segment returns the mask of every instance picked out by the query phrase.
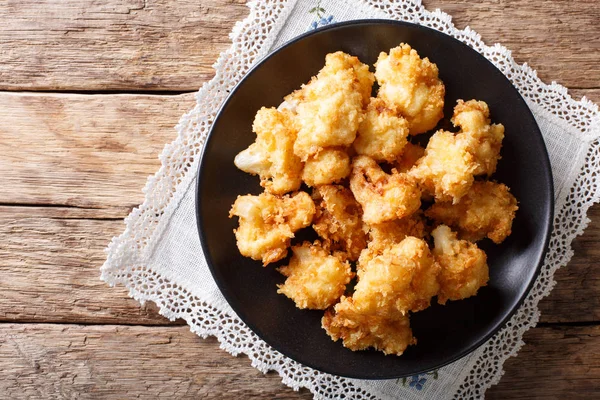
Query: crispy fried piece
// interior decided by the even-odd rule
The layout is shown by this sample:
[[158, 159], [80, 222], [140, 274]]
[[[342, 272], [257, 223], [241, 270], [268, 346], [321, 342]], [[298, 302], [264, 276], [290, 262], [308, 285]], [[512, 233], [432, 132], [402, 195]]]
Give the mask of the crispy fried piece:
[[390, 50], [389, 55], [384, 52], [380, 53], [378, 60], [375, 65], [375, 76], [380, 86], [378, 94], [390, 107], [395, 107], [399, 113], [408, 120], [410, 133], [412, 135], [423, 133], [434, 128], [443, 116], [443, 112], [445, 89], [443, 82], [438, 78], [438, 69], [436, 64], [430, 62], [428, 58], [421, 59], [416, 51], [407, 44], [402, 44]]
[[394, 164], [394, 165], [398, 172], [408, 172], [417, 162], [425, 153], [425, 149], [419, 145], [408, 142], [404, 148], [401, 156]]
[[353, 65], [349, 62], [340, 61], [338, 56], [330, 55], [326, 56], [326, 65], [311, 81], [300, 89], [285, 98], [286, 104], [294, 104], [295, 118], [295, 123], [298, 129], [297, 139], [294, 145], [294, 153], [304, 161], [324, 148], [341, 146], [342, 147], [350, 146], [355, 139], [358, 126], [363, 118], [363, 101], [362, 94], [364, 90]]
[[418, 160], [414, 168], [408, 173], [417, 179], [424, 191], [434, 196], [436, 200], [458, 202], [468, 191], [474, 180], [473, 174], [477, 166], [472, 155], [467, 149], [467, 143], [458, 136], [446, 131], [438, 131], [429, 140], [424, 156]]
[[230, 211], [229, 217], [239, 216], [239, 227], [234, 230], [239, 251], [244, 256], [257, 260], [262, 260], [264, 266], [284, 258], [287, 254], [287, 249], [296, 231], [311, 224], [315, 211], [314, 202], [306, 192], [299, 192], [292, 195], [276, 196], [265, 192], [258, 196], [249, 195], [238, 196]]
[[342, 339], [344, 346], [354, 351], [367, 349], [371, 347], [386, 354], [402, 355], [408, 346], [416, 344], [416, 339], [413, 337], [408, 315], [396, 314], [391, 315], [379, 312], [365, 313], [357, 309], [353, 303], [352, 298], [342, 297], [341, 302], [336, 305], [334, 310], [328, 309], [322, 319], [322, 326], [330, 337], [335, 341]]
[[456, 205], [448, 202], [437, 202], [426, 211], [426, 216], [436, 221], [450, 226], [456, 229], [462, 238], [473, 241], [480, 240], [486, 236], [498, 244], [511, 234], [512, 222], [518, 209], [517, 201], [506, 185], [489, 181], [476, 181], [465, 196]]
[[324, 185], [314, 189], [312, 196], [316, 204], [316, 214], [313, 223], [313, 227], [316, 232], [323, 240], [327, 248], [343, 252], [346, 258], [355, 262], [367, 244], [366, 226], [362, 221], [362, 208], [356, 201], [350, 190], [342, 186], [330, 185]]
[[351, 170], [350, 163], [350, 158], [348, 154], [344, 149], [336, 148], [328, 148], [322, 150], [317, 154], [308, 158], [305, 163], [304, 169], [302, 173], [302, 180], [310, 187], [335, 183], [345, 178], [349, 175]]
[[460, 136], [464, 136], [468, 144], [468, 150], [473, 156], [477, 166], [473, 173], [476, 175], [485, 175], [489, 176], [495, 172], [497, 163], [500, 158], [500, 152], [504, 135], [504, 126], [501, 124], [491, 124], [488, 105], [482, 101], [471, 100], [466, 102], [459, 99], [454, 109], [454, 114], [452, 120], [453, 124], [461, 128]]
[[478, 248], [476, 244], [463, 240], [458, 240], [456, 235], [447, 225], [440, 225], [431, 232], [434, 239], [434, 246], [433, 253], [436, 260], [440, 265], [441, 269], [438, 279], [440, 286], [437, 301], [441, 304], [445, 304], [447, 300], [461, 300], [476, 295], [479, 288], [485, 286], [489, 279], [489, 271], [485, 252]]
[[362, 312], [373, 313], [377, 310], [390, 310], [404, 314], [410, 311], [416, 312], [427, 308], [430, 304], [430, 298], [437, 294], [439, 287], [437, 277], [440, 267], [434, 260], [425, 241], [414, 237], [407, 237], [402, 241], [384, 249], [380, 255], [376, 255], [370, 259], [361, 259], [361, 266], [357, 273], [359, 278], [352, 297], [355, 305]]
[[379, 223], [409, 216], [418, 210], [421, 204], [420, 199], [421, 193], [414, 178], [405, 173], [397, 173], [394, 169], [391, 175], [384, 172], [374, 160], [366, 156], [358, 156], [353, 160], [350, 181], [350, 188], [363, 209], [363, 220], [369, 224]]
[[236, 156], [234, 162], [237, 167], [245, 172], [259, 175], [261, 180], [260, 184], [269, 192], [273, 194], [282, 194], [299, 189], [301, 182], [302, 163], [299, 157], [293, 153], [293, 147], [296, 136], [296, 132], [288, 115], [273, 108], [262, 107], [257, 113], [253, 125], [253, 130], [257, 136], [255, 142]]
[[365, 118], [359, 125], [357, 138], [354, 142], [354, 148], [358, 154], [368, 156], [377, 161], [383, 161], [392, 162], [402, 153], [407, 143], [408, 127], [408, 122], [403, 118], [398, 116], [394, 110], [387, 108], [384, 101], [378, 98], [371, 98], [365, 114]]
[[333, 72], [339, 70], [352, 68], [354, 71], [359, 84], [359, 89], [363, 103], [363, 107], [367, 105], [371, 96], [372, 88], [375, 78], [374, 74], [369, 71], [369, 66], [363, 63], [356, 57], [340, 51], [328, 54], [326, 57], [326, 64], [323, 71], [329, 74], [330, 70]]
[[285, 283], [278, 286], [278, 293], [283, 294], [294, 301], [297, 307], [301, 309], [325, 309], [336, 303], [343, 294], [347, 285], [354, 275], [348, 262], [328, 253], [317, 240], [313, 245], [308, 242], [292, 247], [293, 254], [288, 265], [277, 269], [280, 273], [287, 277]]
[[361, 266], [377, 255], [381, 255], [384, 249], [388, 248], [404, 240], [408, 235], [422, 239], [426, 236], [426, 226], [425, 221], [421, 212], [418, 212], [408, 217], [376, 224], [369, 225], [369, 237], [368, 248], [362, 251], [358, 260], [358, 267], [361, 268]]

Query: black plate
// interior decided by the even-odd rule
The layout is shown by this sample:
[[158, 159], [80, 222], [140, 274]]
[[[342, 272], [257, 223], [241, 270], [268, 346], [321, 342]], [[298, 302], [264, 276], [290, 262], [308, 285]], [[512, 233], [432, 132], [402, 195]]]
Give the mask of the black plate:
[[[197, 220], [204, 253], [214, 278], [226, 299], [242, 320], [267, 343], [285, 355], [301, 363], [325, 372], [348, 377], [368, 379], [397, 378], [436, 369], [471, 352], [498, 331], [521, 303], [538, 273], [550, 236], [553, 212], [553, 187], [549, 160], [541, 134], [527, 105], [506, 77], [481, 55], [466, 45], [440, 32], [413, 24], [381, 20], [365, 20], [338, 24], [303, 35], [284, 45], [251, 70], [230, 95], [218, 114], [206, 143], [198, 175], [197, 198]], [[423, 56], [437, 64], [446, 87], [446, 116], [450, 117], [457, 99], [478, 99], [488, 102], [493, 121], [504, 124], [506, 131], [501, 160], [494, 178], [509, 185], [520, 206], [513, 227], [513, 234], [499, 247], [483, 240], [481, 247], [487, 252], [490, 268], [490, 282], [475, 298], [449, 303], [445, 306], [434, 305], [425, 311], [414, 314], [410, 321], [419, 344], [410, 347], [400, 358], [373, 351], [353, 352], [332, 341], [321, 328], [321, 311], [298, 310], [290, 299], [276, 293], [276, 285], [285, 279], [271, 266], [263, 268], [259, 262], [243, 257], [238, 252], [232, 231], [238, 222], [228, 218], [229, 210], [237, 195], [261, 192], [258, 178], [241, 172], [233, 164], [234, 156], [254, 141], [251, 125], [256, 111], [263, 106], [277, 106], [284, 96], [309, 80], [324, 64], [325, 54], [341, 50], [358, 57], [372, 66], [379, 53], [396, 46], [401, 42], [407, 42]]]

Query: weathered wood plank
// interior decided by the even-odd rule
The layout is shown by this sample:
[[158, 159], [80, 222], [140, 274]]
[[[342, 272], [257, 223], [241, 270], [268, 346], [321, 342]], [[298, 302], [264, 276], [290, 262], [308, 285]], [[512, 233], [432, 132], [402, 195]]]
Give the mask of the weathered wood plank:
[[[99, 280], [99, 268], [105, 260], [104, 249], [112, 237], [121, 233], [125, 226], [113, 210], [93, 210], [53, 207], [12, 207], [0, 206], [0, 272], [0, 321], [29, 322], [60, 322], [65, 323], [166, 324], [170, 323], [158, 314], [151, 302], [142, 307], [136, 302], [128, 297], [125, 289], [121, 287], [111, 289]], [[592, 222], [584, 235], [575, 241], [576, 254], [571, 263], [556, 274], [557, 285], [550, 296], [541, 302], [542, 322], [579, 322], [600, 321], [600, 272], [596, 267], [600, 262], [600, 206], [594, 206], [590, 214]]]
[[[134, 398], [138, 396], [146, 398], [162, 397], [224, 399], [251, 398], [304, 399], [313, 398], [308, 391], [294, 392], [280, 383], [280, 379], [274, 372], [264, 376], [250, 365], [250, 361], [245, 357], [233, 357], [218, 348], [215, 338], [204, 340], [189, 332], [188, 327], [88, 326], [32, 324], [0, 324], [0, 368], [3, 372], [0, 389], [7, 398], [57, 397]], [[578, 399], [592, 399], [600, 389], [600, 359], [595, 356], [600, 350], [600, 327], [536, 328], [526, 335], [527, 345], [521, 350], [518, 360], [512, 359], [507, 362], [506, 373], [500, 385], [491, 389], [488, 395], [489, 399], [526, 398], [553, 399], [559, 398]]]
[[[588, 100], [592, 101], [598, 105], [600, 105], [600, 88], [595, 89], [569, 89], [569, 93], [571, 94], [574, 99], [579, 100], [584, 96], [588, 98]], [[598, 79], [600, 82], [600, 77]]]
[[600, 88], [600, 8], [586, 0], [537, 0], [533, 1], [507, 0], [476, 2], [468, 0], [423, 0], [424, 5], [429, 9], [439, 8], [452, 16], [456, 26], [462, 28], [469, 26], [480, 34], [486, 44], [500, 43], [509, 49], [517, 62], [521, 63], [525, 62], [538, 72], [539, 77], [546, 82], [556, 81], [565, 86], [576, 88]]
[[236, 21], [245, 17], [249, 11], [242, 0], [183, 0], [179, 1], [157, 0], [64, 1], [60, 0], [16, 0], [0, 2], [0, 20], [4, 21], [0, 29], [0, 90], [164, 90], [187, 91], [197, 90], [203, 82], [213, 76], [212, 66], [219, 54], [231, 44], [228, 34]]
[[138, 205], [143, 199], [142, 189], [148, 176], [155, 173], [160, 165], [158, 155], [165, 145], [176, 137], [174, 127], [182, 114], [195, 106], [193, 94], [172, 96], [134, 95], [90, 95], [15, 93], [1, 92], [0, 97], [0, 152], [2, 159], [0, 166], [0, 185], [3, 189], [2, 203], [66, 205], [91, 208], [114, 207], [122, 209]]
[[600, 326], [590, 326], [586, 327], [565, 327], [535, 328], [526, 333], [524, 337], [526, 344], [520, 351], [517, 358], [510, 358], [505, 364], [505, 373], [499, 385], [492, 387], [486, 394], [486, 399], [592, 399], [597, 398], [600, 391], [600, 360], [597, 356], [600, 352]]
[[[0, 90], [159, 90], [194, 91], [213, 74], [212, 65], [220, 53], [230, 45], [228, 35], [235, 21], [242, 19], [248, 12], [242, 0], [169, 1], [165, 0], [113, 0], [106, 2], [84, 1], [26, 0], [0, 3], [0, 20], [9, 22], [0, 27], [0, 55]], [[555, 80], [569, 87], [599, 87], [600, 57], [600, 10], [586, 0], [568, 1], [541, 0], [526, 2], [511, 0], [477, 3], [468, 1], [426, 0], [425, 5], [430, 9], [439, 8], [451, 14], [459, 28], [469, 25], [480, 33], [487, 43], [500, 42], [512, 50], [517, 61], [531, 64], [545, 81]]]
[[129, 297], [124, 287], [110, 288], [99, 279], [99, 269], [106, 257], [103, 250], [113, 236], [120, 234], [125, 227], [121, 219], [114, 220], [114, 213], [108, 213], [104, 210], [85, 210], [70, 208], [0, 207], [0, 236], [2, 240], [0, 247], [0, 321], [106, 323], [163, 325], [174, 324], [158, 314], [156, 306], [152, 303], [147, 303], [143, 306]]

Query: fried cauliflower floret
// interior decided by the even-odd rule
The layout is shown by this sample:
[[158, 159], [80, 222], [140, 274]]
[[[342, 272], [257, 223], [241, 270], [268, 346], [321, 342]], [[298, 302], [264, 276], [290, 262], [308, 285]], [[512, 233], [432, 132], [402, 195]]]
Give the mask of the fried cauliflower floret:
[[454, 125], [461, 128], [460, 136], [464, 136], [468, 144], [468, 151], [472, 154], [477, 165], [473, 175], [485, 175], [489, 176], [495, 172], [498, 160], [500, 159], [500, 152], [504, 135], [504, 126], [501, 124], [491, 124], [488, 105], [482, 101], [471, 100], [466, 102], [462, 100], [458, 100], [454, 110], [452, 121]]
[[392, 162], [402, 153], [407, 143], [408, 127], [408, 122], [403, 118], [396, 115], [395, 111], [387, 108], [383, 100], [376, 98], [371, 98], [366, 111], [364, 120], [360, 123], [357, 136], [354, 142], [354, 148], [358, 154], [368, 156], [377, 161], [383, 161]]
[[398, 172], [408, 172], [417, 162], [425, 153], [425, 149], [417, 144], [407, 143], [403, 150], [401, 157], [394, 163], [394, 165]]
[[379, 223], [409, 216], [418, 210], [421, 204], [420, 199], [421, 193], [414, 178], [408, 175], [394, 171], [390, 174], [385, 173], [374, 160], [366, 156], [358, 156], [353, 160], [350, 181], [350, 188], [356, 199], [361, 205], [363, 209], [363, 220], [369, 224]]
[[341, 251], [347, 259], [353, 261], [357, 260], [361, 252], [367, 245], [366, 227], [362, 220], [362, 208], [356, 201], [350, 190], [342, 186], [330, 185], [324, 185], [314, 189], [312, 196], [316, 204], [316, 212], [312, 227], [323, 240], [326, 247], [335, 251]]
[[402, 44], [390, 50], [389, 55], [384, 52], [380, 53], [379, 57], [375, 65], [375, 76], [380, 86], [378, 94], [390, 107], [394, 107], [408, 121], [410, 134], [414, 135], [426, 132], [434, 128], [443, 116], [445, 88], [443, 82], [439, 79], [437, 65], [430, 62], [428, 58], [421, 59], [416, 51], [407, 44]]
[[269, 192], [273, 194], [284, 194], [288, 192], [298, 190], [301, 184], [302, 161], [293, 152], [293, 147], [296, 137], [296, 133], [288, 116], [274, 108], [262, 108], [257, 112], [253, 125], [253, 130], [257, 136], [255, 142], [236, 156], [234, 162], [237, 167], [245, 172], [258, 175], [261, 180], [260, 184]]
[[416, 237], [422, 239], [426, 236], [426, 225], [423, 216], [421, 212], [417, 212], [409, 217], [370, 225], [368, 233], [369, 238], [368, 247], [368, 251], [363, 251], [360, 256], [359, 265], [361, 265], [361, 259], [365, 262], [366, 258], [371, 258], [375, 255], [380, 255], [384, 249], [400, 242], [409, 236]]
[[294, 153], [304, 161], [324, 148], [331, 147], [346, 147], [351, 145], [355, 139], [358, 126], [363, 118], [361, 86], [353, 67], [346, 67], [328, 57], [324, 68], [306, 85], [296, 92], [285, 98], [286, 103], [295, 103], [295, 124], [298, 129], [297, 138], [294, 144]]
[[441, 304], [445, 304], [447, 300], [460, 300], [476, 295], [479, 288], [485, 286], [489, 279], [489, 271], [485, 252], [478, 248], [476, 244], [463, 240], [458, 240], [456, 235], [447, 225], [440, 225], [430, 233], [434, 239], [434, 246], [433, 253], [436, 260], [441, 265], [441, 270], [438, 276], [440, 287], [437, 301]]
[[465, 196], [456, 205], [448, 202], [437, 202], [426, 211], [426, 216], [436, 221], [450, 226], [457, 230], [461, 237], [468, 240], [475, 241], [487, 237], [498, 244], [511, 234], [512, 222], [518, 209], [517, 201], [506, 185], [489, 181], [476, 181]]
[[335, 304], [343, 294], [347, 285], [354, 275], [348, 262], [343, 262], [340, 258], [329, 254], [318, 241], [313, 244], [305, 242], [301, 245], [292, 247], [293, 254], [288, 265], [277, 269], [280, 273], [287, 277], [285, 283], [278, 286], [278, 293], [283, 294], [294, 301], [297, 307], [301, 309], [316, 309], [323, 310]]
[[409, 174], [417, 179], [424, 191], [434, 196], [436, 200], [458, 202], [468, 191], [474, 180], [473, 174], [477, 166], [471, 154], [467, 149], [467, 144], [457, 136], [450, 132], [444, 131], [438, 131], [431, 137], [425, 150], [425, 155], [419, 159]]
[[369, 71], [369, 66], [363, 63], [356, 57], [340, 51], [328, 54], [326, 57], [326, 64], [324, 68], [324, 72], [336, 71], [339, 70], [352, 68], [356, 76], [359, 85], [358, 87], [362, 97], [363, 105], [367, 105], [371, 96], [372, 88], [375, 78], [374, 74]]
[[302, 180], [310, 187], [335, 183], [345, 178], [349, 175], [351, 170], [350, 163], [350, 158], [347, 152], [343, 149], [329, 148], [321, 151], [317, 154], [307, 159], [302, 174]]
[[378, 255], [364, 261], [358, 271], [358, 279], [353, 296], [353, 301], [357, 308], [363, 312], [373, 313], [377, 310], [391, 310], [404, 314], [410, 311], [416, 312], [428, 308], [431, 298], [437, 294], [439, 287], [437, 277], [440, 267], [435, 261], [425, 241], [414, 237], [408, 237], [403, 240], [385, 249]]
[[257, 260], [262, 260], [264, 266], [284, 258], [287, 254], [287, 249], [296, 231], [311, 224], [315, 211], [314, 202], [306, 192], [299, 192], [292, 195], [276, 196], [265, 192], [257, 196], [250, 195], [238, 196], [230, 211], [229, 217], [239, 216], [239, 227], [234, 230], [239, 251], [244, 256]]
[[402, 355], [408, 346], [416, 344], [416, 340], [413, 336], [409, 321], [409, 317], [398, 313], [390, 315], [381, 312], [365, 313], [358, 310], [354, 305], [351, 298], [343, 297], [341, 301], [332, 309], [327, 310], [322, 319], [322, 327], [334, 341], [341, 339], [345, 347], [355, 351], [373, 348], [387, 354]]

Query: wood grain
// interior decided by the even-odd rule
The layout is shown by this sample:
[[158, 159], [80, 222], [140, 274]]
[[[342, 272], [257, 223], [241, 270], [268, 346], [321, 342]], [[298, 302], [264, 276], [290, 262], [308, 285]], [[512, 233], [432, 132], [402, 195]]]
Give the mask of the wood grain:
[[0, 90], [127, 90], [131, 91], [156, 90], [195, 91], [205, 81], [214, 75], [212, 66], [219, 54], [230, 45], [229, 33], [235, 21], [242, 19], [248, 12], [243, 0], [177, 0], [116, 0], [106, 1], [84, 0], [11, 0], [0, 2], [0, 20], [5, 21], [0, 28]]
[[[225, 50], [229, 44], [228, 35], [234, 22], [244, 17], [248, 12], [242, 0], [184, 0], [175, 2], [167, 0], [113, 0], [101, 3], [91, 0], [70, 1], [50, 0], [13, 0], [0, 3], [0, 20], [7, 21], [0, 28], [0, 90], [145, 90], [194, 91], [213, 74], [211, 67], [220, 52]], [[586, 0], [566, 1], [538, 0], [526, 2], [515, 0], [472, 2], [468, 0], [428, 0], [423, 2], [430, 10], [438, 7], [451, 14], [458, 28], [469, 25], [480, 33], [487, 43], [499, 42], [512, 50], [517, 61], [529, 63], [545, 81], [555, 80], [566, 86], [584, 88], [599, 87], [600, 57], [600, 9]]]
[[147, 303], [143, 306], [129, 297], [123, 287], [111, 289], [99, 279], [99, 269], [106, 257], [104, 250], [112, 237], [121, 233], [125, 226], [121, 218], [114, 219], [113, 214], [103, 210], [83, 210], [75, 208], [11, 207], [2, 206], [0, 210], [0, 236], [2, 240], [0, 247], [0, 321], [104, 323], [163, 325], [174, 324], [158, 314], [156, 306], [152, 303]]
[[[126, 290], [122, 287], [111, 289], [99, 280], [99, 269], [105, 259], [104, 249], [112, 237], [121, 233], [124, 227], [119, 210], [88, 209], [53, 207], [28, 207], [0, 206], [0, 235], [3, 239], [0, 252], [0, 321], [45, 322], [100, 324], [110, 323], [119, 324], [159, 325], [171, 323], [156, 312], [156, 307], [151, 303], [141, 306], [127, 296]], [[575, 241], [575, 256], [568, 266], [558, 271], [556, 275], [557, 284], [550, 296], [541, 302], [542, 322], [550, 323], [563, 322], [588, 322], [600, 320], [600, 272], [594, 267], [600, 263], [600, 205], [592, 208], [590, 215], [592, 222], [584, 235]]]
[[62, 205], [91, 208], [104, 208], [111, 207], [126, 210], [138, 205], [143, 199], [142, 189], [148, 176], [155, 173], [160, 165], [158, 155], [165, 145], [176, 138], [174, 127], [181, 116], [195, 105], [193, 94], [170, 96], [142, 95], [98, 95], [15, 93], [0, 92], [0, 152], [2, 159], [0, 166], [0, 184], [4, 188], [1, 203]]
[[513, 56], [518, 63], [527, 63], [538, 72], [538, 76], [546, 82], [555, 81], [570, 88], [600, 88], [600, 10], [596, 3], [585, 0], [537, 0], [533, 1], [505, 0], [475, 2], [468, 0], [424, 0], [423, 4], [429, 9], [439, 8], [452, 16], [454, 24], [460, 29], [469, 26], [480, 34], [484, 42], [489, 45], [499, 43], [511, 50]]
[[[280, 379], [274, 372], [264, 376], [252, 366], [246, 357], [233, 357], [220, 350], [215, 338], [204, 340], [191, 333], [187, 327], [90, 326], [32, 324], [1, 324], [0, 329], [0, 368], [3, 372], [0, 389], [7, 398], [112, 398], [154, 398], [259, 399], [309, 399], [313, 396], [305, 390], [298, 393], [280, 383]], [[595, 327], [541, 328], [530, 331], [526, 336], [529, 345], [522, 349], [518, 359], [510, 359], [507, 363], [508, 368], [502, 384], [491, 389], [487, 399], [526, 398], [525, 393], [538, 399], [591, 399], [600, 391], [600, 359], [594, 355], [600, 351], [599, 345], [600, 327]], [[536, 386], [532, 382], [544, 382]]]
[[[309, 391], [293, 392], [273, 373], [263, 377], [245, 357], [233, 358], [221, 350], [213, 337], [202, 341], [179, 321], [171, 322], [159, 316], [152, 302], [142, 306], [128, 297], [124, 287], [110, 288], [99, 280], [99, 268], [105, 258], [104, 249], [111, 237], [123, 231], [123, 219], [142, 199], [141, 187], [159, 165], [157, 154], [175, 137], [174, 124], [194, 103], [193, 94], [171, 95], [195, 91], [213, 75], [211, 65], [229, 45], [228, 35], [234, 23], [248, 14], [243, 0], [66, 0], [9, 0], [0, 3], [0, 89], [13, 93], [0, 92], [0, 188], [0, 344], [0, 390], [5, 398], [247, 398], [312, 399]], [[573, 243], [575, 255], [569, 265], [556, 273], [557, 287], [540, 303], [542, 326], [529, 331], [518, 357], [507, 360], [504, 378], [486, 394], [489, 399], [590, 399], [600, 393], [600, 270], [600, 204], [590, 209], [591, 226]], [[577, 100], [583, 95], [600, 104], [600, 8], [590, 1], [504, 0], [473, 2], [466, 0], [423, 0], [429, 10], [438, 7], [451, 14], [457, 27], [472, 26], [488, 44], [499, 42], [511, 49], [517, 61], [529, 63], [546, 83], [554, 80], [566, 86]], [[100, 95], [17, 92], [22, 91], [106, 92]], [[150, 92], [146, 95], [116, 95], [111, 92]]]

